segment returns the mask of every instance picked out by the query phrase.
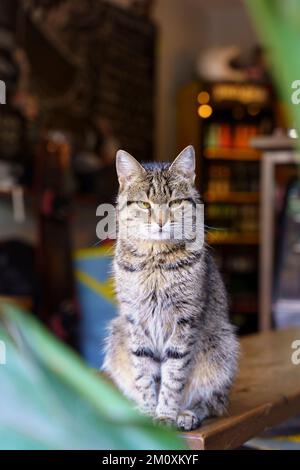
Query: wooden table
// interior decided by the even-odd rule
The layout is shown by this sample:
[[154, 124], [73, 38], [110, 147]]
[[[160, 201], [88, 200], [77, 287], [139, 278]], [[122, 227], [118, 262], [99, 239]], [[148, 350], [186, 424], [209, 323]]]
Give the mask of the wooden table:
[[300, 327], [292, 330], [270, 331], [245, 337], [241, 340], [242, 350], [239, 374], [231, 395], [231, 404], [227, 416], [206, 420], [202, 426], [197, 430], [184, 434], [190, 448], [195, 450], [212, 449], [230, 449], [237, 448], [251, 438], [259, 434], [267, 428], [278, 424], [295, 415], [300, 413], [300, 365], [293, 365], [291, 358], [293, 353], [292, 344], [294, 340], [300, 340]]

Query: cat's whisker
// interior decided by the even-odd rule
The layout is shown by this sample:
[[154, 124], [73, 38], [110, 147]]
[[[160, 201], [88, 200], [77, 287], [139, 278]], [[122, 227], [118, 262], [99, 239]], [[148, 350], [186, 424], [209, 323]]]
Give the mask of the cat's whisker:
[[216, 227], [205, 225], [204, 224], [204, 228], [207, 229], [211, 230], [224, 231], [229, 230], [224, 227]]

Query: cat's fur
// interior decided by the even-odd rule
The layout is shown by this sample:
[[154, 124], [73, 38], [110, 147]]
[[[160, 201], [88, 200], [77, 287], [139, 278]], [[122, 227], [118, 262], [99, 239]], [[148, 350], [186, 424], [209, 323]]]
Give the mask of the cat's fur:
[[[114, 271], [119, 309], [119, 315], [111, 322], [107, 345], [104, 367], [116, 384], [129, 398], [133, 399], [142, 411], [162, 421], [185, 430], [195, 429], [206, 416], [224, 414], [228, 401], [228, 394], [237, 369], [238, 343], [228, 317], [227, 295], [216, 265], [206, 247], [187, 249], [185, 240], [170, 240], [162, 235], [159, 223], [153, 216], [150, 224], [143, 224], [136, 216], [141, 210], [134, 201], [147, 201], [152, 205], [168, 204], [170, 200], [184, 199], [183, 204], [194, 204], [200, 200], [194, 185], [195, 158], [193, 147], [187, 147], [177, 158], [173, 164], [140, 165], [132, 156], [120, 150], [117, 155], [117, 168], [120, 185], [118, 200], [120, 229], [126, 222], [131, 228], [127, 237], [120, 236], [117, 241], [114, 263]], [[151, 232], [150, 239], [145, 236], [145, 227]], [[129, 210], [122, 216], [125, 206]], [[164, 226], [169, 224], [168, 215]]]

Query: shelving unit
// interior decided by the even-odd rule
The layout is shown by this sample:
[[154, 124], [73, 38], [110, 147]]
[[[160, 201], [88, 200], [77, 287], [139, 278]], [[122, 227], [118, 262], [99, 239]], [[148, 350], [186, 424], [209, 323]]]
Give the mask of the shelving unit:
[[[297, 274], [287, 275], [287, 266], [299, 266], [298, 260], [299, 254], [294, 248], [298, 232], [297, 217], [293, 216], [294, 225], [289, 227], [289, 241], [285, 245], [285, 257], [283, 253], [283, 241], [287, 215], [283, 216], [283, 210], [288, 201], [287, 196], [287, 191], [291, 183], [299, 180], [299, 168], [300, 156], [296, 149], [296, 140], [284, 138], [265, 138], [256, 140], [255, 145], [263, 151], [261, 166], [261, 202], [260, 225], [260, 239], [261, 243], [260, 256], [260, 274], [261, 286], [259, 298], [259, 311], [260, 315], [259, 322], [260, 330], [270, 330], [275, 322], [276, 327], [291, 327], [298, 323], [294, 321], [297, 316], [289, 314], [296, 312], [294, 308], [289, 309], [290, 305], [294, 306], [297, 301], [293, 296], [288, 297], [287, 293], [282, 291], [279, 286], [283, 278], [283, 265], [285, 269], [284, 277], [287, 285], [293, 289], [293, 279], [298, 280]], [[284, 259], [284, 265], [279, 261]], [[276, 204], [269, 203], [276, 200]]]
[[216, 160], [223, 160], [252, 161], [256, 161], [260, 159], [260, 153], [256, 150], [248, 148], [247, 149], [241, 148], [233, 148], [235, 147], [227, 148], [222, 148], [218, 147], [212, 148], [213, 147], [208, 147], [204, 149], [204, 156], [209, 159]]
[[259, 203], [259, 192], [237, 192], [231, 191], [227, 193], [221, 194], [210, 192], [206, 192], [202, 197], [203, 201], [208, 203], [217, 202], [230, 202], [238, 204]]
[[220, 231], [214, 232], [212, 231], [208, 233], [206, 238], [208, 243], [214, 245], [251, 245], [257, 245], [259, 242], [259, 238], [257, 234], [244, 234], [241, 236], [237, 234], [224, 234]]
[[195, 146], [198, 163], [197, 182], [205, 207], [205, 221], [207, 227], [206, 242], [211, 246], [224, 278], [230, 295], [232, 320], [239, 328], [240, 333], [255, 331], [258, 327], [258, 266], [259, 244], [260, 182], [260, 166], [261, 152], [251, 147], [251, 140], [258, 135], [269, 135], [274, 128], [272, 91], [266, 84], [246, 83], [209, 83], [193, 82], [182, 89], [178, 98], [178, 150], [191, 143]]

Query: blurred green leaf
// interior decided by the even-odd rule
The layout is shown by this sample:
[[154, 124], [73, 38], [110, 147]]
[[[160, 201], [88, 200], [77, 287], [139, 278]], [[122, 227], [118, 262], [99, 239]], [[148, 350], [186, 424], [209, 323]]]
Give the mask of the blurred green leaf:
[[112, 384], [95, 371], [89, 369], [77, 355], [56, 339], [31, 316], [11, 305], [1, 305], [0, 318], [0, 340], [6, 344], [6, 365], [0, 365], [0, 449], [144, 449], [184, 449], [185, 445], [176, 432], [154, 425], [151, 420], [139, 414], [128, 400], [121, 395]]
[[293, 104], [291, 98], [293, 90], [292, 83], [296, 80], [300, 80], [300, 57], [299, 53], [300, 39], [300, 0], [245, 0], [247, 6], [259, 36], [270, 58], [271, 66], [271, 70], [279, 93], [289, 112], [290, 123], [292, 127], [296, 127], [299, 136], [300, 134], [300, 105]]

